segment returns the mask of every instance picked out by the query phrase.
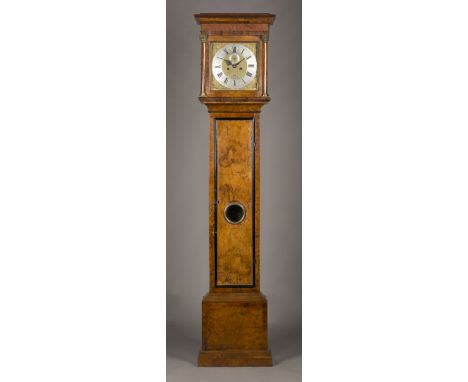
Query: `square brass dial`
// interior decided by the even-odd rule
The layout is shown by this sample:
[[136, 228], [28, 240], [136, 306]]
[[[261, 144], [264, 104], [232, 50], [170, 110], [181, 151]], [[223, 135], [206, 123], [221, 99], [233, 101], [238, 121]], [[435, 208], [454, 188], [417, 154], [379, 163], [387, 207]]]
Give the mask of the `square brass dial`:
[[[211, 68], [213, 60], [214, 54], [225, 46], [229, 44], [238, 44], [246, 47], [251, 50], [254, 54], [258, 63], [258, 54], [257, 43], [253, 42], [233, 41], [225, 41], [221, 42], [214, 42], [210, 43], [209, 55], [209, 59], [210, 71], [209, 69], [211, 88], [214, 90], [236, 90], [238, 89], [229, 89], [224, 86], [217, 81], [213, 78], [212, 68]], [[258, 65], [257, 67], [257, 71], [252, 81], [245, 86], [239, 89], [238, 90], [258, 90]]]

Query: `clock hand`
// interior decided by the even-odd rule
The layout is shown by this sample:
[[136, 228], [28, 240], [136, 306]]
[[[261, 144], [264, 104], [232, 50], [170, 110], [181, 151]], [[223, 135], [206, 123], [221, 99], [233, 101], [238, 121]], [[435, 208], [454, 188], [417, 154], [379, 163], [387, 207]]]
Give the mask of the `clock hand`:
[[234, 67], [232, 68], [236, 68], [239, 64], [245, 60], [245, 58], [244, 58], [236, 64], [230, 64]]
[[234, 67], [231, 61], [226, 59], [221, 59], [224, 61], [225, 61], [230, 65]]

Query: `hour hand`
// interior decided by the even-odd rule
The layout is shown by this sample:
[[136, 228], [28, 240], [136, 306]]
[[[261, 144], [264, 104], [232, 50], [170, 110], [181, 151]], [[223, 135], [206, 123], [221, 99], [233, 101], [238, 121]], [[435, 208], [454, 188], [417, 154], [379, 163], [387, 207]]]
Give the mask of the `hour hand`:
[[233, 66], [233, 65], [230, 60], [229, 60], [223, 58], [222, 60], [227, 62], [228, 64], [229, 65]]

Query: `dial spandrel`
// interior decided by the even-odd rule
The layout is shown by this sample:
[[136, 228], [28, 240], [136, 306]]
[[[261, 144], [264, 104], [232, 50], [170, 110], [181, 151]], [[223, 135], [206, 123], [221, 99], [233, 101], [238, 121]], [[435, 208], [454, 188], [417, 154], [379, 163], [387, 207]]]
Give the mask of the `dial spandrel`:
[[213, 43], [212, 48], [212, 83], [214, 89], [245, 90], [252, 90], [257, 88], [257, 72], [256, 43]]

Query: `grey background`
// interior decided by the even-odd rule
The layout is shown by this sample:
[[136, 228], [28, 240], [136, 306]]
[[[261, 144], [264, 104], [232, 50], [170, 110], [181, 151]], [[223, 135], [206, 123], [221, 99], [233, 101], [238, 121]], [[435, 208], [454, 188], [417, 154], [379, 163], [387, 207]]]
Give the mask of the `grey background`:
[[[301, 355], [301, 2], [297, 0], [193, 0], [169, 0], [167, 4], [167, 97], [167, 242], [167, 381], [186, 381], [235, 380], [240, 377], [245, 381], [293, 381], [300, 380]], [[268, 297], [270, 346], [275, 367], [271, 368], [196, 368], [196, 361], [201, 342], [201, 301], [209, 286], [208, 263], [208, 111], [198, 100], [200, 85], [200, 52], [199, 29], [192, 14], [201, 12], [261, 12], [276, 14], [276, 19], [270, 30], [269, 53], [269, 93], [272, 100], [262, 109], [261, 134], [261, 231], [260, 241], [261, 261], [261, 290]]]

